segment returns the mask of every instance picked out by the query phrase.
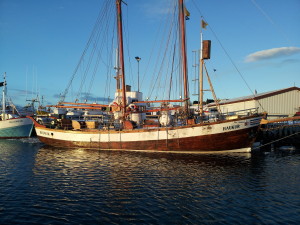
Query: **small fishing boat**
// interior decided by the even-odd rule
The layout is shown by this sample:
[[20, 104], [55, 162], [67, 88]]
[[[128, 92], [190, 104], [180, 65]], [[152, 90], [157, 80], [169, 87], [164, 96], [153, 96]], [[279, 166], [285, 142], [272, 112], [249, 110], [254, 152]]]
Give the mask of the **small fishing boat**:
[[7, 104], [6, 95], [6, 88], [7, 84], [6, 79], [6, 74], [4, 74], [4, 81], [0, 82], [0, 86], [4, 87], [3, 88], [2, 103], [2, 112], [0, 116], [0, 137], [1, 139], [22, 138], [26, 138], [30, 137], [33, 129], [33, 123], [30, 118], [22, 117], [20, 116], [15, 106], [10, 102], [10, 104]]
[[[69, 108], [101, 110], [107, 112], [103, 115], [112, 119], [111, 124], [104, 121], [95, 124], [91, 127], [84, 125], [84, 121], [68, 121], [64, 119], [58, 120], [55, 126], [45, 126], [35, 122], [35, 128], [39, 140], [48, 145], [63, 147], [79, 147], [112, 150], [139, 150], [183, 152], [220, 151], [228, 150], [233, 151], [239, 150], [250, 151], [250, 148], [256, 136], [262, 116], [254, 112], [250, 112], [246, 115], [227, 116], [220, 114], [212, 120], [207, 120], [203, 108], [203, 101], [200, 101], [199, 111], [198, 116], [190, 111], [190, 99], [188, 89], [187, 66], [185, 27], [185, 18], [186, 20], [184, 1], [178, 0], [178, 18], [179, 30], [181, 69], [182, 82], [184, 93], [183, 98], [173, 100], [169, 99], [163, 100], [143, 101], [142, 94], [139, 90], [135, 92], [131, 91], [125, 83], [124, 55], [123, 46], [122, 15], [122, 0], [116, 0], [117, 22], [118, 39], [117, 44], [118, 53], [117, 62], [117, 72], [116, 77], [117, 83], [117, 89], [113, 103], [109, 105], [96, 105], [80, 104], [76, 106], [66, 106], [67, 103], [60, 102], [56, 107], [60, 109]], [[159, 117], [159, 121], [148, 120], [145, 115], [152, 112], [158, 112]], [[149, 108], [148, 105], [153, 103], [161, 103], [161, 106], [156, 108]], [[202, 69], [204, 65], [204, 60], [210, 58], [204, 54], [201, 60]], [[203, 45], [207, 48], [211, 45], [209, 41], [203, 41]], [[203, 97], [203, 87], [200, 94], [202, 100]], [[178, 106], [172, 106], [175, 102]]]

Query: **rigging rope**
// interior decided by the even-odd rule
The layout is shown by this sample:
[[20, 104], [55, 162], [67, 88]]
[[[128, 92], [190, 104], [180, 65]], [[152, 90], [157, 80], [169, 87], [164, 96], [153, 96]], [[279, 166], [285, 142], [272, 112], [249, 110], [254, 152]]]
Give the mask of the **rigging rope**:
[[170, 76], [170, 85], [168, 97], [169, 101], [171, 98], [171, 94], [172, 86], [173, 74], [174, 70], [173, 67], [174, 69], [175, 54], [176, 49], [176, 45], [174, 43], [174, 51], [172, 61], [172, 67], [171, 65], [172, 70]]
[[[100, 31], [99, 30], [100, 25], [102, 25], [102, 21], [108, 16], [108, 13], [112, 10], [110, 10], [114, 5], [112, 1], [108, 0], [106, 0], [102, 9], [99, 13], [97, 19], [90, 36], [88, 41], [74, 71], [64, 92], [61, 96], [60, 98], [60, 102], [64, 101], [74, 80], [76, 75], [84, 63], [84, 60], [86, 56], [91, 45], [92, 43], [93, 45], [93, 49], [91, 54], [87, 63], [87, 67], [84, 71], [84, 74], [82, 78], [81, 86], [77, 95], [78, 96], [83, 87], [83, 80], [85, 80], [88, 71], [91, 64], [92, 60], [91, 56], [95, 53], [98, 44], [95, 41], [99, 40]], [[94, 74], [97, 70], [95, 67]], [[97, 62], [96, 65], [98, 67]]]
[[[255, 99], [255, 94], [252, 90], [242, 74], [236, 65], [233, 60], [230, 56], [214, 31], [211, 26], [208, 26], [209, 29], [212, 33], [215, 38], [226, 55], [237, 72], [241, 78], [244, 82], [250, 92], [253, 96], [253, 99]], [[195, 2], [196, 1], [192, 0], [195, 6], [195, 7], [199, 12], [202, 18], [206, 20], [204, 21], [207, 21], [204, 17], [199, 8]], [[261, 104], [260, 101], [256, 100], [262, 109], [264, 112], [265, 110]]]
[[[157, 89], [164, 88], [163, 93], [163, 95], [168, 95], [168, 93], [164, 93], [167, 91], [166, 86], [167, 79], [163, 80], [162, 82], [163, 73], [168, 74], [170, 69], [171, 68], [169, 68], [174, 56], [173, 51], [173, 47], [171, 47], [173, 42], [176, 43], [177, 37], [177, 30], [173, 27], [177, 28], [179, 26], [174, 26], [177, 24], [176, 9], [177, 4], [175, 4], [174, 7], [170, 7], [169, 10], [173, 9], [172, 13], [173, 17], [168, 16], [166, 20], [164, 32], [166, 34], [167, 32], [167, 35], [161, 35], [167, 39], [165, 41], [162, 37], [162, 39], [160, 43], [159, 49], [165, 49], [165, 50], [160, 58], [160, 56], [157, 57], [155, 69], [154, 69], [153, 73], [158, 75], [153, 77], [150, 85], [150, 89], [148, 95], [151, 99], [151, 97], [155, 89]], [[168, 53], [173, 55], [172, 57], [168, 57]], [[168, 63], [166, 63], [166, 58], [170, 59]], [[173, 66], [172, 65], [171, 71], [175, 71]], [[160, 89], [156, 93], [161, 93]], [[171, 50], [171, 53], [167, 52]], [[172, 36], [173, 34], [173, 38], [172, 40]], [[159, 68], [158, 64], [160, 64]], [[166, 83], [163, 85], [161, 84]], [[169, 27], [169, 29], [166, 28]]]
[[256, 8], [260, 11], [273, 26], [279, 31], [289, 44], [290, 42], [291, 44], [291, 42], [286, 33], [282, 30], [280, 26], [274, 22], [270, 16], [261, 8], [255, 0], [251, 0], [251, 1]]
[[[99, 50], [98, 49], [98, 54], [95, 67], [94, 66], [94, 71], [90, 83], [88, 91], [88, 93], [90, 93], [93, 85], [94, 83], [94, 79], [97, 72], [98, 67], [100, 60], [105, 65], [107, 70], [107, 75], [108, 73], [112, 67], [112, 53], [111, 49], [108, 48], [111, 46], [113, 46], [114, 35], [111, 40], [112, 41], [111, 45], [108, 44], [106, 45], [103, 44]], [[102, 53], [104, 46], [106, 46], [107, 47], [106, 52], [110, 53], [111, 54], [107, 54], [108, 58], [109, 59], [105, 59], [109, 62], [108, 63], [107, 65], [106, 62], [102, 57], [102, 54], [99, 53]], [[106, 31], [104, 34], [107, 34], [106, 40], [109, 41], [109, 37], [108, 36], [109, 32], [108, 25]], [[112, 12], [114, 11], [112, 10], [109, 12], [108, 10], [107, 16]], [[114, 31], [115, 27], [115, 23], [112, 27], [113, 28], [112, 30]], [[116, 32], [113, 32], [111, 33], [113, 34]]]
[[[127, 15], [126, 13], [127, 19], [124, 21], [126, 24], [127, 29], [124, 30], [124, 37], [126, 44], [126, 48], [128, 64], [127, 64], [125, 74], [127, 74], [126, 77], [126, 79], [130, 80], [129, 84], [130, 82], [134, 87], [135, 85], [135, 79], [133, 77], [132, 67], [130, 49], [131, 49], [129, 43], [129, 22], [128, 24], [129, 18], [129, 14], [128, 7], [126, 7], [127, 11]], [[128, 70], [127, 68], [129, 68], [129, 72]], [[126, 73], [127, 70], [128, 73]], [[138, 89], [137, 87], [136, 90]]]
[[[97, 72], [97, 67], [99, 63], [100, 57], [101, 59], [101, 55], [100, 52], [101, 54], [105, 45], [106, 47], [106, 38], [109, 33], [110, 21], [109, 21], [105, 19], [106, 23], [104, 27], [104, 29], [100, 29], [102, 24], [101, 21], [99, 21], [98, 28], [92, 47], [92, 51], [89, 57], [87, 66], [85, 70], [84, 74], [81, 80], [81, 84], [77, 95], [77, 99], [81, 92], [82, 94], [82, 89], [89, 71], [94, 59], [94, 56], [96, 52], [99, 42], [100, 37], [102, 37], [101, 35], [103, 32], [103, 37], [101, 43], [100, 42], [101, 45], [99, 51], [98, 56], [95, 63], [96, 64], [95, 69]], [[103, 15], [103, 19], [107, 17], [110, 13], [112, 10], [108, 8], [108, 9], [105, 10]]]

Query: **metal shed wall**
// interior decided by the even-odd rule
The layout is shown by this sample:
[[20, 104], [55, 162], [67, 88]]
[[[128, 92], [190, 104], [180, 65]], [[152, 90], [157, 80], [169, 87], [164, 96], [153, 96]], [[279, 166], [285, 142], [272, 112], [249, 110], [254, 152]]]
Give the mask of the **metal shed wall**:
[[[267, 112], [269, 116], [273, 118], [282, 117], [289, 117], [293, 116], [296, 112], [300, 111], [300, 88], [296, 87], [292, 87], [288, 88], [259, 94], [253, 97], [249, 96], [229, 100], [225, 100], [225, 102], [220, 101], [220, 106], [223, 113], [234, 112], [240, 111], [248, 109], [254, 109], [258, 108], [258, 112]], [[207, 107], [216, 108], [215, 104], [211, 104]]]
[[293, 90], [291, 91], [271, 96], [258, 100], [262, 106], [263, 110], [260, 106], [258, 102], [256, 102], [256, 106], [259, 107], [259, 112], [263, 112], [264, 111], [268, 112], [269, 117], [270, 116], [274, 116], [275, 117], [280, 115], [283, 116], [292, 116], [296, 113], [295, 112], [299, 110], [300, 104], [300, 91], [298, 90]]

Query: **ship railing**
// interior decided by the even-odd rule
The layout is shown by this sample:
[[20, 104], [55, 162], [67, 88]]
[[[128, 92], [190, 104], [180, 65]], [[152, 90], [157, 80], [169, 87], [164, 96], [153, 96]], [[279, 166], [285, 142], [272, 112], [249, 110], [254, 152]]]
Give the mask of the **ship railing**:
[[241, 116], [248, 116], [253, 115], [258, 113], [258, 108], [249, 108], [247, 109], [240, 110], [234, 111], [233, 111], [222, 113], [223, 116], [232, 116], [236, 115]]
[[217, 111], [210, 111], [206, 114], [201, 117], [200, 116], [196, 116], [196, 123], [200, 123], [202, 122], [207, 123], [214, 122], [222, 120], [234, 119], [239, 118], [245, 116], [257, 115], [258, 113], [258, 108], [250, 108], [246, 109], [233, 111], [224, 112], [220, 113]]

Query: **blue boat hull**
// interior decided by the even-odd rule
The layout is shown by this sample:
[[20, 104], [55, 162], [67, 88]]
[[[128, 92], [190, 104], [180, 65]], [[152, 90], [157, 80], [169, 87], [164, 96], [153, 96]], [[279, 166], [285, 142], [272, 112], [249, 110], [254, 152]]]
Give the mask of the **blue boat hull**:
[[[22, 118], [15, 120], [15, 121], [19, 123], [15, 124], [13, 122], [11, 126], [8, 125], [7, 127], [7, 124], [9, 120], [5, 121], [0, 121], [0, 139], [19, 138], [26, 138], [30, 137], [33, 129], [33, 123], [27, 118]], [[12, 120], [10, 121], [12, 121], [15, 122]]]

